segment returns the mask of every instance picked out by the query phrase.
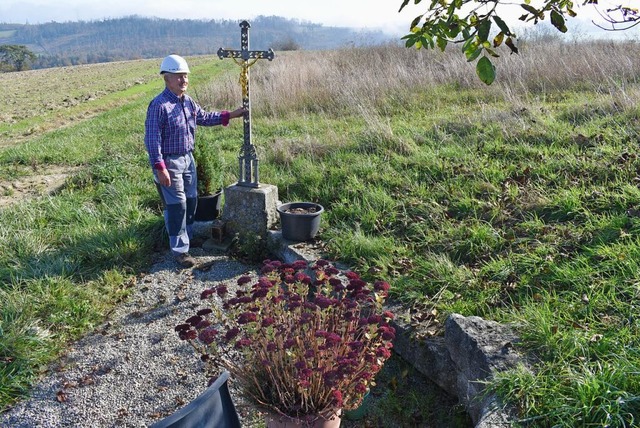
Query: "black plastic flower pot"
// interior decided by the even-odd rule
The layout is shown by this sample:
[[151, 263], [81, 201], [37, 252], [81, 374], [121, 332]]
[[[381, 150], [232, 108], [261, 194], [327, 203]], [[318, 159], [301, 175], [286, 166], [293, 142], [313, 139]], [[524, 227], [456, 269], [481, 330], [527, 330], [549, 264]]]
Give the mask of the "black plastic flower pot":
[[306, 241], [314, 238], [319, 231], [321, 215], [324, 210], [322, 206], [316, 203], [306, 202], [294, 202], [283, 204], [277, 207], [280, 218], [283, 239], [295, 241]]
[[219, 192], [212, 195], [202, 196], [198, 196], [198, 202], [194, 216], [194, 221], [210, 221], [215, 220], [219, 216], [221, 205], [221, 199], [222, 192]]

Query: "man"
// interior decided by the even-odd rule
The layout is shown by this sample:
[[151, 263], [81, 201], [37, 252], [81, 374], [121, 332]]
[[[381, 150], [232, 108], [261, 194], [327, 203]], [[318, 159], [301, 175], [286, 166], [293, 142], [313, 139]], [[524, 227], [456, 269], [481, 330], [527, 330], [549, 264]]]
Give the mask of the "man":
[[189, 254], [190, 240], [192, 236], [192, 228], [197, 201], [197, 179], [195, 163], [192, 153], [194, 149], [196, 126], [228, 125], [230, 119], [243, 116], [245, 109], [240, 108], [233, 111], [209, 112], [203, 110], [192, 98], [185, 94], [188, 86], [189, 67], [184, 59], [177, 55], [168, 55], [161, 63], [160, 72], [165, 82], [165, 90], [151, 101], [148, 107], [145, 125], [145, 143], [156, 184], [163, 202], [165, 224], [169, 237], [170, 249], [181, 267], [192, 267], [196, 262]]

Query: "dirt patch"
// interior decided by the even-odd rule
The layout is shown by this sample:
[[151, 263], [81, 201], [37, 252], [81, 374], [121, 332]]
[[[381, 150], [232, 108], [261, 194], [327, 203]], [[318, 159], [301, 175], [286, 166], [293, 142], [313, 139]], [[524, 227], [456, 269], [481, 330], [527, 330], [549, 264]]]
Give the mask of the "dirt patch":
[[45, 195], [51, 194], [63, 186], [68, 176], [81, 169], [77, 167], [59, 166], [48, 166], [46, 170], [36, 171], [31, 175], [19, 177], [14, 179], [0, 181], [0, 207], [4, 207], [19, 201]]

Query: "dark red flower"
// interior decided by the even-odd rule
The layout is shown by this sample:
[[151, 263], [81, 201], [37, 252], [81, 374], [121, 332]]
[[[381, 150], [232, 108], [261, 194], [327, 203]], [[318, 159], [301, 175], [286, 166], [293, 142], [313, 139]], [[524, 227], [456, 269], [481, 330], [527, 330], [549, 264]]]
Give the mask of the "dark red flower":
[[268, 278], [264, 277], [260, 277], [256, 285], [257, 287], [261, 288], [270, 289], [273, 285], [273, 284]]
[[215, 293], [215, 290], [211, 289], [206, 289], [204, 290], [203, 290], [200, 297], [202, 300], [206, 299], [210, 296]]
[[213, 343], [219, 332], [218, 330], [212, 327], [208, 327], [199, 332], [198, 339], [205, 344], [208, 345], [212, 343]]
[[196, 329], [200, 330], [207, 327], [211, 325], [211, 322], [205, 319], [204, 319], [198, 323], [195, 327], [196, 327]]
[[374, 289], [377, 291], [381, 291], [386, 292], [390, 289], [390, 285], [387, 282], [379, 280], [374, 283]]
[[322, 295], [320, 295], [316, 297], [315, 301], [316, 305], [322, 309], [325, 309], [332, 305], [332, 300], [329, 298]]
[[387, 326], [383, 326], [379, 328], [379, 331], [381, 335], [384, 340], [391, 340], [395, 339], [395, 330], [393, 327]]
[[333, 399], [336, 406], [336, 407], [340, 408], [343, 407], [343, 397], [342, 392], [337, 390], [333, 390], [332, 393]]
[[240, 331], [239, 328], [235, 327], [230, 329], [229, 329], [225, 335], [225, 340], [228, 341], [232, 340], [233, 339], [238, 335]]
[[360, 341], [351, 341], [353, 342], [349, 342], [348, 345], [351, 349], [355, 350], [359, 350], [363, 349], [364, 345], [364, 343]]
[[344, 302], [344, 306], [348, 309], [353, 309], [359, 306], [358, 302], [351, 300], [345, 300]]
[[351, 279], [348, 284], [346, 288], [349, 290], [359, 291], [364, 290], [367, 284], [366, 282], [358, 278], [356, 279]]
[[363, 383], [359, 383], [355, 385], [355, 388], [354, 388], [357, 393], [363, 394], [367, 392], [367, 388], [365, 384]]
[[379, 315], [375, 314], [368, 317], [368, 323], [371, 324], [378, 324], [382, 321], [382, 317]]
[[300, 379], [298, 385], [303, 388], [307, 388], [310, 387], [311, 383], [308, 380], [304, 379]]
[[255, 322], [257, 318], [257, 315], [253, 312], [245, 312], [241, 314], [240, 314], [237, 320], [238, 324], [246, 324], [250, 322]]
[[338, 334], [334, 333], [329, 333], [331, 334], [327, 335], [326, 340], [329, 344], [335, 345], [339, 344], [342, 340], [342, 339]]
[[307, 275], [301, 272], [299, 272], [294, 275], [295, 281], [296, 281], [307, 285], [311, 283], [311, 278]]
[[291, 265], [292, 268], [297, 271], [301, 271], [307, 269], [308, 267], [308, 263], [304, 260], [295, 260]]
[[338, 293], [345, 290], [346, 288], [342, 281], [336, 278], [332, 278], [329, 280], [329, 284], [333, 287], [334, 292]]
[[213, 312], [212, 309], [208, 308], [203, 308], [205, 309], [198, 310], [196, 314], [200, 316], [203, 316], [209, 314]]
[[330, 276], [336, 275], [340, 273], [340, 271], [336, 268], [332, 266], [328, 266], [325, 270], [325, 273]]
[[272, 325], [275, 323], [275, 319], [272, 317], [267, 317], [262, 320], [261, 325], [263, 327], [267, 327]]
[[306, 324], [312, 321], [313, 319], [313, 314], [308, 312], [305, 312], [300, 315], [300, 319], [299, 320], [300, 324]]
[[237, 284], [242, 286], [243, 285], [248, 283], [251, 282], [251, 277], [247, 275], [242, 275], [244, 276], [240, 276], [237, 280]]
[[303, 304], [298, 301], [291, 301], [290, 303], [289, 301], [289, 306], [288, 306], [290, 311], [291, 311], [297, 308], [303, 306], [301, 305]]
[[185, 324], [180, 324], [175, 327], [175, 331], [177, 332], [181, 332], [189, 330], [191, 327], [191, 325], [189, 324], [183, 323]]
[[221, 297], [225, 297], [228, 292], [228, 289], [226, 285], [219, 285], [216, 289], [217, 294]]
[[204, 319], [201, 316], [195, 315], [184, 321], [194, 327], [201, 321]]
[[345, 275], [349, 280], [353, 280], [360, 279], [360, 276], [356, 273], [352, 271], [347, 271], [346, 273], [345, 271]]
[[261, 288], [256, 290], [252, 293], [252, 298], [255, 299], [266, 297], [268, 293], [268, 289]]
[[242, 349], [243, 347], [247, 347], [251, 345], [252, 341], [250, 339], [246, 338], [242, 338], [235, 343], [234, 348], [238, 349]]
[[277, 347], [275, 343], [273, 342], [269, 342], [266, 347], [266, 350], [270, 352], [272, 352], [276, 351]]
[[283, 344], [284, 349], [289, 349], [295, 345], [296, 341], [294, 339], [288, 338], [290, 339], [286, 339]]
[[379, 347], [376, 351], [376, 355], [385, 359], [386, 359], [390, 358], [391, 354], [390, 350], [385, 347]]

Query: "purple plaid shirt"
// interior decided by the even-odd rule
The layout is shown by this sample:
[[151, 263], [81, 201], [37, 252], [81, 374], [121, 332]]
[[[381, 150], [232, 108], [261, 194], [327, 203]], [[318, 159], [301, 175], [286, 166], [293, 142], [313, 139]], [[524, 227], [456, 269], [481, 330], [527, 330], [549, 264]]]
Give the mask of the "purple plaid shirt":
[[228, 111], [216, 112], [208, 112], [202, 109], [192, 98], [185, 94], [181, 99], [167, 88], [153, 99], [149, 104], [145, 123], [145, 145], [148, 152], [150, 164], [156, 169], [165, 169], [163, 156], [172, 155], [184, 155], [194, 150], [196, 125], [208, 126], [221, 125], [225, 126], [229, 124], [230, 115]]

